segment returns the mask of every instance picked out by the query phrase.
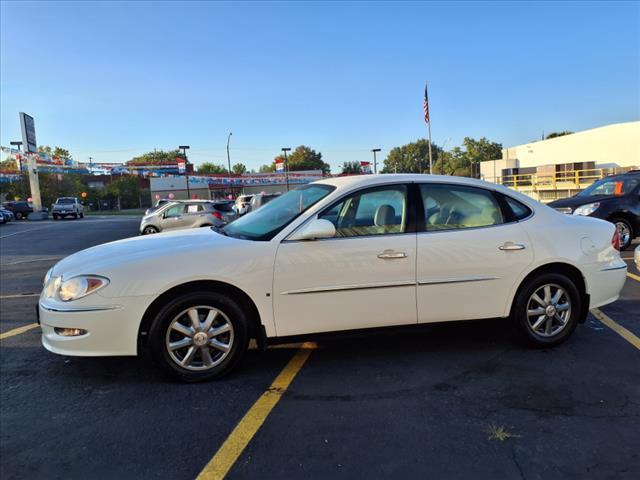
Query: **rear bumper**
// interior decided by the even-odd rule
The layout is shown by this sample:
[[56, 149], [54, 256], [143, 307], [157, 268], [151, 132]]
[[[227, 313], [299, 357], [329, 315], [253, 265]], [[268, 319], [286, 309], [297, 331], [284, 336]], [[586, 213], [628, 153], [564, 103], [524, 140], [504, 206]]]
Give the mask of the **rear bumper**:
[[588, 293], [590, 296], [590, 309], [599, 307], [613, 302], [617, 300], [626, 280], [627, 266], [621, 259], [620, 263], [605, 267], [600, 266], [598, 269], [593, 270], [586, 276]]

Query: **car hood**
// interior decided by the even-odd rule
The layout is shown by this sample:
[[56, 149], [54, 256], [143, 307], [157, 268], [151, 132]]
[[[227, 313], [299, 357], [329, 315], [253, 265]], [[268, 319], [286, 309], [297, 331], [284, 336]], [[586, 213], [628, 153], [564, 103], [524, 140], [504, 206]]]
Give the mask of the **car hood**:
[[214, 248], [222, 247], [243, 241], [222, 235], [209, 228], [191, 229], [129, 238], [100, 245], [86, 249], [66, 257], [55, 265], [52, 275], [68, 277], [79, 274], [99, 274], [119, 265], [155, 260], [162, 263], [163, 257], [176, 256], [186, 253], [192, 254], [197, 252]]
[[575, 196], [567, 198], [554, 201], [547, 204], [549, 207], [556, 208], [570, 208], [574, 209], [582, 205], [598, 202], [602, 202], [621, 197], [607, 196], [601, 196], [585, 197]]

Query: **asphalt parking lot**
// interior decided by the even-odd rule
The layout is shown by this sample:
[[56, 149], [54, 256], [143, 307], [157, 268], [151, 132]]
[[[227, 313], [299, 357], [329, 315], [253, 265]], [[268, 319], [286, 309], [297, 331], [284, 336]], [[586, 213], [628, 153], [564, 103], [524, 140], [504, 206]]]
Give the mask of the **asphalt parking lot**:
[[[628, 252], [622, 252], [636, 278], [629, 276], [619, 301], [601, 309], [606, 317], [632, 334], [626, 338], [591, 315], [566, 344], [552, 350], [532, 350], [514, 342], [504, 321], [480, 321], [424, 327], [420, 330], [344, 337], [319, 342], [285, 392], [229, 471], [229, 478], [616, 478], [640, 478], [640, 348], [632, 339], [640, 336], [640, 277]], [[262, 352], [253, 349], [238, 370], [219, 382], [189, 385], [168, 381], [144, 358], [70, 358], [53, 355], [41, 348], [38, 329], [15, 330], [35, 323], [34, 307], [44, 274], [57, 260], [82, 248], [137, 234], [138, 218], [114, 217], [52, 222], [16, 222], [0, 227], [0, 333], [0, 478], [195, 478], [299, 349], [300, 345], [285, 345]]]

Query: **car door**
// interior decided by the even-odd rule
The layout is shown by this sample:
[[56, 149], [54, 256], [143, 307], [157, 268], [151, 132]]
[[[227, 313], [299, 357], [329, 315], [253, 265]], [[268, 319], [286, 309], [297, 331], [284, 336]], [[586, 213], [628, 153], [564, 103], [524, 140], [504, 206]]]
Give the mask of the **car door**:
[[198, 226], [202, 224], [204, 220], [205, 212], [204, 206], [200, 203], [192, 203], [190, 204], [186, 204], [181, 220], [181, 228], [193, 228]]
[[416, 236], [407, 185], [390, 185], [355, 192], [347, 195], [320, 213], [318, 217], [332, 222], [336, 229], [336, 237], [309, 241], [282, 241], [277, 251], [274, 273], [274, 311], [278, 336], [417, 323], [415, 299]]
[[[517, 221], [513, 221], [515, 215], [505, 200], [490, 190], [480, 187], [435, 183], [420, 184], [420, 194], [423, 204], [424, 231], [417, 233], [417, 296], [418, 318], [421, 323], [443, 321], [502, 317], [508, 309], [507, 303], [515, 283], [521, 279], [522, 273], [533, 260], [533, 250], [527, 234]], [[514, 200], [525, 211], [520, 213], [520, 218], [530, 215], [531, 211], [525, 206]]]
[[167, 208], [162, 214], [161, 225], [163, 231], [171, 230], [175, 229], [184, 228], [184, 223], [183, 214], [185, 209], [185, 205], [181, 203], [178, 203]]

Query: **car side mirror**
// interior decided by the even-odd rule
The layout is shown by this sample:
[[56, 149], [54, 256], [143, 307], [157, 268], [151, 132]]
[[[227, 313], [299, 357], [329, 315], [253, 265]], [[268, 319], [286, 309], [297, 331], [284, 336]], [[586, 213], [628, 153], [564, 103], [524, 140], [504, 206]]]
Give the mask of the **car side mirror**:
[[330, 221], [323, 219], [316, 219], [311, 221], [304, 226], [292, 235], [288, 240], [313, 240], [325, 238], [333, 238], [336, 234], [335, 226]]

